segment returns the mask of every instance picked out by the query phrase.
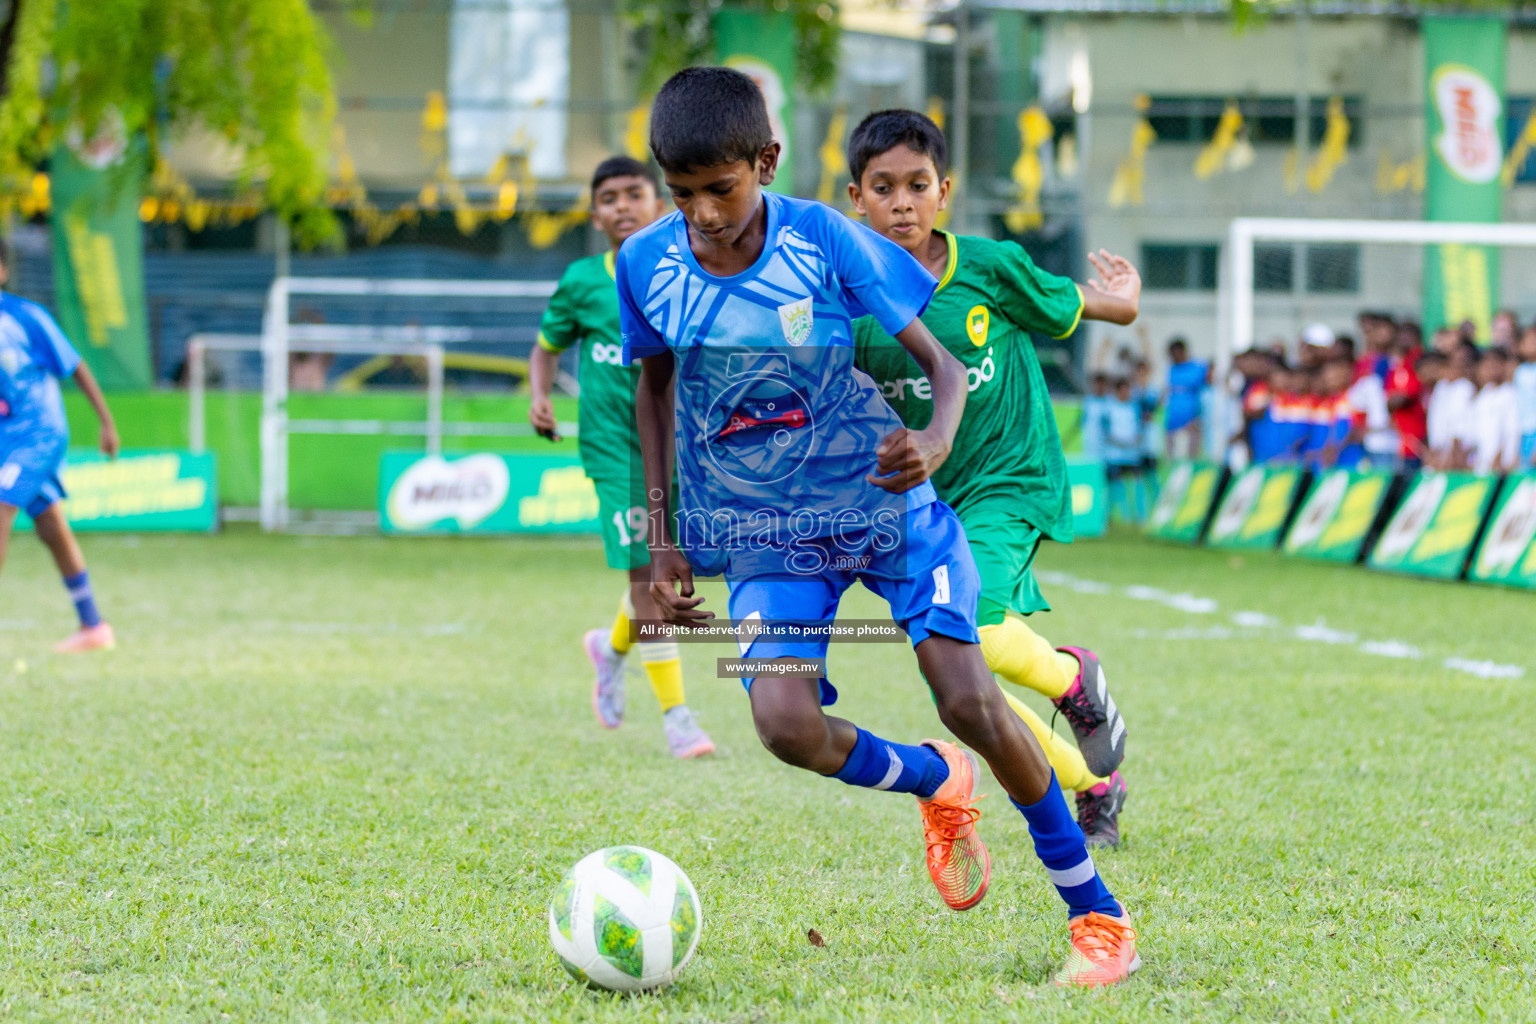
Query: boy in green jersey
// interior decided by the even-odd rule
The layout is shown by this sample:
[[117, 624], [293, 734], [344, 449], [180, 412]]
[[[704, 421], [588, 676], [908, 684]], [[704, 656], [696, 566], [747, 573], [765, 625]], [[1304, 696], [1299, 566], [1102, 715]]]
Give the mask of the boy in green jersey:
[[618, 302], [614, 281], [615, 255], [623, 241], [665, 212], [651, 170], [630, 157], [611, 157], [597, 167], [591, 181], [592, 221], [609, 238], [610, 250], [575, 261], [564, 273], [545, 313], [530, 364], [530, 421], [539, 434], [558, 441], [557, 426], [549, 395], [562, 352], [580, 342], [580, 454], [586, 474], [593, 480], [599, 501], [599, 515], [609, 567], [626, 570], [630, 580], [612, 628], [587, 631], [583, 646], [596, 671], [593, 707], [603, 727], [616, 729], [622, 722], [625, 707], [624, 662], [629, 649], [635, 645], [660, 705], [669, 748], [675, 757], [688, 758], [713, 754], [715, 747], [685, 704], [680, 656], [675, 642], [633, 642], [631, 621], [660, 618], [649, 592], [650, 576], [645, 493], [635, 423], [635, 397], [640, 367], [623, 365]]
[[[871, 114], [854, 130], [848, 146], [853, 206], [872, 228], [909, 251], [940, 283], [921, 319], [944, 347], [967, 367], [969, 394], [950, 457], [931, 478], [939, 496], [956, 511], [965, 529], [982, 580], [977, 620], [988, 667], [1008, 683], [1036, 690], [1052, 700], [1074, 730], [1078, 749], [1058, 738], [1040, 717], [1005, 691], [1010, 705], [1036, 735], [1064, 787], [1077, 791], [1079, 821], [1091, 845], [1115, 845], [1126, 786], [1117, 769], [1123, 757], [1126, 728], [1107, 690], [1103, 669], [1091, 651], [1076, 647], [1054, 648], [1027, 626], [1023, 616], [1050, 608], [1034, 580], [1031, 565], [1042, 538], [1069, 543], [1073, 536], [1070, 490], [1055, 418], [1029, 331], [1065, 338], [1083, 317], [1128, 325], [1138, 314], [1140, 278], [1129, 262], [1104, 252], [1089, 257], [1101, 279], [1084, 286], [1038, 269], [1019, 245], [933, 230], [950, 190], [945, 139], [932, 120], [914, 111], [894, 110]], [[933, 414], [929, 383], [907, 353], [871, 319], [863, 318], [855, 326], [858, 366], [871, 375], [908, 428], [921, 429]]]

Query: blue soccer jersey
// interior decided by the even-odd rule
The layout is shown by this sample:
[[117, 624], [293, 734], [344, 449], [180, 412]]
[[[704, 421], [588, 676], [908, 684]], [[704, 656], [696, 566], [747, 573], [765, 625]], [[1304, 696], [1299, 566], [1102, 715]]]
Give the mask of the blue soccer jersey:
[[58, 380], [73, 375], [81, 359], [45, 308], [9, 293], [0, 293], [0, 452], [42, 438], [67, 438], [68, 430]]
[[1201, 416], [1202, 394], [1206, 386], [1208, 371], [1207, 364], [1196, 360], [1187, 360], [1183, 363], [1171, 364], [1168, 369], [1168, 388], [1165, 411], [1165, 431], [1179, 430], [1197, 420]]
[[789, 533], [798, 538], [874, 534], [906, 513], [937, 500], [929, 483], [893, 496], [864, 479], [875, 470], [878, 442], [903, 425], [870, 377], [855, 367], [852, 322], [869, 314], [891, 335], [905, 328], [925, 310], [938, 282], [900, 247], [820, 203], [765, 193], [767, 226], [763, 251], [751, 268], [727, 278], [702, 271], [691, 251], [686, 220], [676, 211], [628, 239], [619, 253], [616, 277], [626, 362], [671, 350], [676, 359], [676, 463], [679, 482], [678, 541], [698, 569], [723, 572], [748, 538]]

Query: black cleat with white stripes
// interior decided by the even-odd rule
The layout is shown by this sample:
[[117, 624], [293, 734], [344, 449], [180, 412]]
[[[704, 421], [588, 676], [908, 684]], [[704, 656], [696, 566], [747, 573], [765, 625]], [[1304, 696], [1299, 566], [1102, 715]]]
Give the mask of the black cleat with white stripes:
[[1061, 647], [1056, 650], [1072, 655], [1080, 664], [1079, 675], [1067, 692], [1053, 702], [1063, 717], [1067, 719], [1089, 771], [1095, 776], [1108, 777], [1119, 767], [1124, 757], [1127, 729], [1108, 690], [1106, 678], [1099, 660], [1090, 650], [1074, 647]]

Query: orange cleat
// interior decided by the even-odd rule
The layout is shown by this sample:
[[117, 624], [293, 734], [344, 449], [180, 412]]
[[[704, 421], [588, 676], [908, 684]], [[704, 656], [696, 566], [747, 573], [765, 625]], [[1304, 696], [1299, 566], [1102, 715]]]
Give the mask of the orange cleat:
[[922, 816], [929, 874], [945, 903], [952, 909], [960, 911], [974, 907], [985, 897], [990, 881], [990, 854], [975, 830], [975, 823], [981, 813], [973, 806], [976, 772], [974, 756], [947, 742], [926, 739], [923, 743], [941, 755], [949, 766], [949, 776], [931, 798], [918, 800]]
[[115, 648], [115, 637], [112, 627], [103, 621], [94, 627], [84, 627], [54, 646], [53, 651], [57, 653], [79, 653], [97, 650], [110, 650]]
[[1124, 981], [1141, 966], [1134, 929], [1130, 927], [1129, 915], [1122, 908], [1122, 916], [1114, 917], [1094, 912], [1071, 919], [1069, 923], [1072, 950], [1065, 964], [1053, 979], [1058, 986], [1072, 986], [1090, 988], [1107, 986]]

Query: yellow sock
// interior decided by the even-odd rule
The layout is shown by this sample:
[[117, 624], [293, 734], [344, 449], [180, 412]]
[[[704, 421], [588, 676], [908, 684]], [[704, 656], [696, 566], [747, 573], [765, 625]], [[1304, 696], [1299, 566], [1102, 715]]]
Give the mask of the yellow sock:
[[639, 644], [640, 657], [653, 690], [664, 713], [672, 708], [685, 703], [683, 678], [680, 656], [676, 642], [644, 642]]
[[1088, 771], [1085, 761], [1075, 745], [1055, 734], [1044, 720], [1031, 709], [1004, 691], [1004, 695], [1011, 709], [1021, 718], [1038, 740], [1063, 789], [1080, 792], [1107, 780], [1093, 775]]
[[616, 653], [624, 656], [633, 645], [631, 630], [631, 621], [635, 615], [635, 609], [628, 588], [625, 589], [610, 637], [610, 643]]
[[1008, 615], [1001, 623], [979, 627], [983, 653], [989, 668], [1007, 682], [1034, 690], [1050, 698], [1060, 697], [1070, 688], [1079, 671], [1079, 664], [1072, 655], [1054, 650], [1049, 642], [1032, 631], [1022, 618]]

